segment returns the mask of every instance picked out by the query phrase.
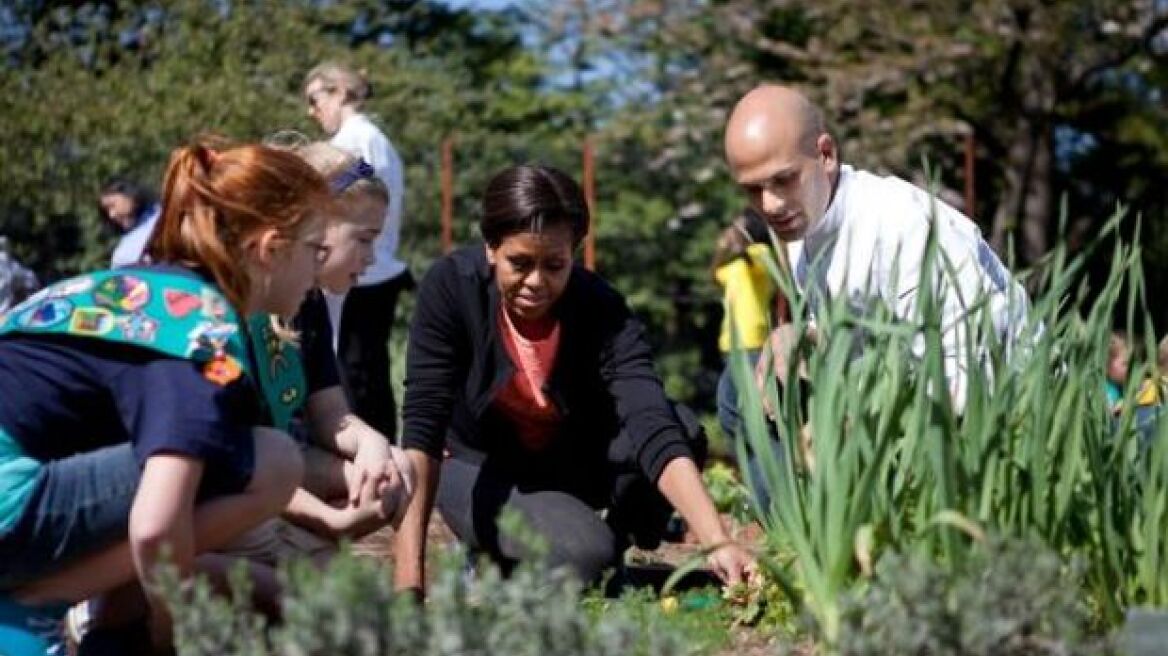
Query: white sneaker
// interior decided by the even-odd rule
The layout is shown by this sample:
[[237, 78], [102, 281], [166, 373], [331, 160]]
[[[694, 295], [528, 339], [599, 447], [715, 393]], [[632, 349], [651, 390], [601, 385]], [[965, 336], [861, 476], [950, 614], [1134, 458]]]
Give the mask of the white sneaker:
[[92, 617], [91, 600], [84, 600], [70, 607], [65, 617], [65, 629], [68, 639], [75, 645], [79, 645], [91, 628]]

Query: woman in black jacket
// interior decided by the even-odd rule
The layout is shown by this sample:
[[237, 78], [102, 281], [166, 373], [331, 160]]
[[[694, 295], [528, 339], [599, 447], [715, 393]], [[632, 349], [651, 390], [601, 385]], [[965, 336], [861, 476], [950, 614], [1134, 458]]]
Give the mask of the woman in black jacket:
[[589, 229], [588, 210], [578, 185], [568, 175], [547, 166], [516, 166], [495, 175], [485, 191], [480, 229], [486, 245], [463, 248], [436, 262], [422, 281], [410, 330], [407, 363], [403, 444], [417, 474], [417, 489], [396, 543], [396, 581], [399, 588], [422, 589], [426, 525], [435, 500], [447, 524], [472, 550], [484, 552], [505, 567], [527, 555], [523, 546], [499, 534], [495, 523], [503, 506], [513, 507], [549, 544], [551, 565], [568, 565], [585, 581], [595, 580], [605, 568], [615, 565], [630, 543], [655, 548], [672, 508], [676, 508], [710, 552], [710, 565], [728, 583], [739, 582], [754, 566], [753, 559], [727, 536], [699, 476], [700, 430], [687, 412], [685, 423], [667, 399], [654, 370], [649, 345], [622, 297], [597, 275], [573, 264], [574, 251]]

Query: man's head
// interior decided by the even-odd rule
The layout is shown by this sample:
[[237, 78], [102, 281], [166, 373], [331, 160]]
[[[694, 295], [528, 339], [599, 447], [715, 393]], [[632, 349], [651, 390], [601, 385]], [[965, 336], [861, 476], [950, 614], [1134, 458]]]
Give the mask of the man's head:
[[821, 112], [805, 96], [794, 90], [780, 85], [762, 85], [747, 93], [736, 105], [727, 124], [725, 139], [726, 158], [734, 178], [747, 194], [752, 205], [784, 242], [801, 239], [811, 226], [821, 219], [829, 205], [840, 165], [837, 145], [826, 130]]

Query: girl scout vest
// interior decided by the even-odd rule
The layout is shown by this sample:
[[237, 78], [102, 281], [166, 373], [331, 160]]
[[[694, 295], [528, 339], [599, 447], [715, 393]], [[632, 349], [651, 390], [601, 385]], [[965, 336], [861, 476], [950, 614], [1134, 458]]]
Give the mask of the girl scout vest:
[[189, 359], [201, 365], [206, 379], [223, 386], [245, 375], [257, 388], [272, 425], [287, 432], [294, 414], [304, 402], [306, 383], [298, 348], [277, 334], [268, 315], [252, 315], [244, 324], [219, 290], [194, 276], [144, 269], [125, 269], [92, 273], [59, 282], [39, 292], [0, 317], [0, 336], [7, 333], [72, 335], [133, 345], [178, 358]]

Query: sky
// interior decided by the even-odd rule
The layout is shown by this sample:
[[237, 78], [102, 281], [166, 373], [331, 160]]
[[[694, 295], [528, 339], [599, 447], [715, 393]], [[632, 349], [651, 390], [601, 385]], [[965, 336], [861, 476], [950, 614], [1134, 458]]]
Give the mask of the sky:
[[440, 0], [442, 3], [457, 9], [466, 8], [493, 10], [497, 10], [515, 4], [515, 0]]

